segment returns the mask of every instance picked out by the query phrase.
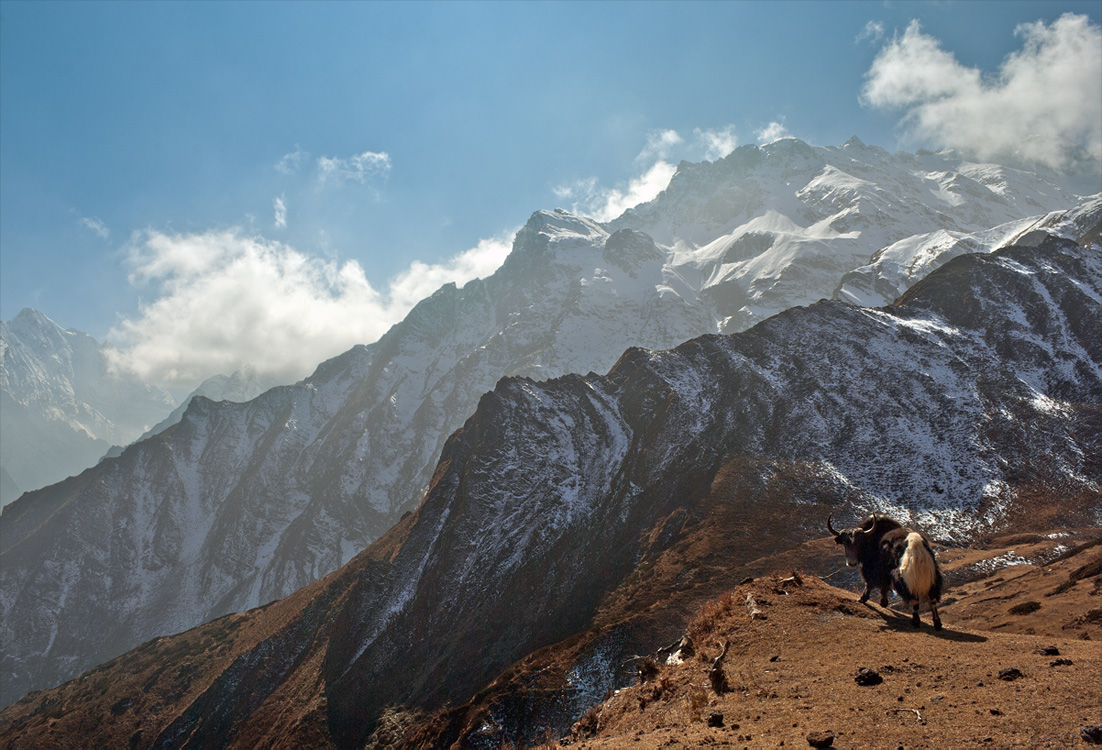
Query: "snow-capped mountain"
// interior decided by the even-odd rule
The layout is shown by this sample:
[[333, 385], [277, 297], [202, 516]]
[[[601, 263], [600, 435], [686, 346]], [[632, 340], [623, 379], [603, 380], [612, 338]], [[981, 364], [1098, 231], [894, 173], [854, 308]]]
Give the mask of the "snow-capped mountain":
[[341, 566], [421, 501], [445, 441], [503, 375], [546, 379], [572, 372], [606, 372], [629, 346], [661, 351], [704, 333], [740, 330], [771, 312], [829, 297], [847, 273], [869, 263], [876, 252], [907, 237], [948, 227], [955, 231], [980, 231], [1014, 219], [1077, 206], [1077, 197], [1028, 173], [965, 162], [951, 155], [893, 155], [852, 140], [841, 148], [817, 148], [787, 138], [764, 147], [745, 147], [714, 163], [682, 164], [666, 192], [606, 226], [559, 210], [536, 212], [516, 237], [512, 253], [495, 275], [459, 288], [449, 284], [424, 301], [376, 343], [338, 355], [299, 384], [272, 389], [244, 405], [195, 398], [179, 423], [82, 475], [25, 497], [5, 511], [0, 536], [0, 628], [5, 701], [71, 675], [146, 639], [279, 598]]
[[111, 371], [104, 346], [84, 332], [62, 328], [40, 312], [26, 308], [9, 321], [0, 322], [0, 396], [3, 400], [0, 424], [0, 464], [5, 474], [3, 505], [11, 501], [8, 480], [22, 492], [52, 484], [94, 465], [113, 443], [129, 443], [162, 418], [176, 405], [174, 399], [164, 390], [140, 381], [136, 376]]
[[925, 275], [954, 257], [968, 253], [987, 252], [1009, 245], [1035, 245], [1051, 235], [1074, 239], [1082, 237], [1102, 222], [1102, 195], [1095, 195], [1073, 209], [1053, 212], [1041, 217], [1032, 217], [1009, 222], [980, 232], [963, 232], [940, 229], [934, 232], [915, 235], [891, 244], [875, 254], [870, 263], [844, 275], [833, 297], [859, 305], [874, 306], [888, 304]]
[[889, 154], [854, 137], [840, 147], [816, 147], [788, 137], [759, 148], [749, 144], [715, 163], [680, 164], [668, 188], [653, 201], [629, 210], [611, 223], [610, 228], [630, 227], [648, 233], [657, 243], [674, 248], [672, 263], [721, 317], [720, 332], [735, 332], [787, 308], [831, 297], [844, 274], [867, 263], [875, 252], [905, 238], [937, 231], [972, 233], [1021, 219], [1076, 207], [1080, 202], [1073, 194], [1034, 174], [1001, 165], [971, 163], [954, 151]]
[[[614, 623], [594, 624], [604, 598], [636, 574], [653, 550], [674, 550], [684, 530], [726, 503], [729, 514], [753, 514], [753, 503], [770, 496], [791, 544], [822, 534], [826, 511], [853, 518], [874, 509], [908, 519], [940, 539], [988, 530], [1013, 513], [1027, 512], [1044, 493], [1075, 504], [1079, 522], [1102, 523], [1102, 478], [1097, 429], [1102, 390], [1102, 249], [1052, 237], [1040, 244], [958, 257], [910, 288], [896, 304], [874, 310], [831, 300], [784, 312], [739, 335], [704, 335], [668, 351], [629, 349], [606, 375], [575, 375], [539, 382], [526, 377], [503, 378], [443, 448], [427, 494], [415, 512], [338, 572], [269, 607], [214, 622], [190, 633], [149, 643], [74, 683], [63, 709], [68, 716], [103, 716], [96, 686], [126, 680], [135, 686], [96, 731], [136, 737], [154, 747], [249, 745], [274, 741], [289, 745], [363, 747], [385, 708], [431, 709], [460, 704], [525, 655], [585, 631], [601, 648], [578, 652], [567, 684], [544, 692], [544, 704], [513, 707], [511, 736], [498, 723], [477, 724], [459, 747], [498, 747], [582, 711], [599, 698], [590, 676], [613, 680], [630, 647]], [[54, 694], [29, 698], [20, 715], [49, 710], [60, 699]], [[737, 491], [713, 496], [722, 471]], [[173, 695], [175, 703], [141, 698], [137, 685], [151, 696]], [[743, 533], [761, 532], [749, 519]]]

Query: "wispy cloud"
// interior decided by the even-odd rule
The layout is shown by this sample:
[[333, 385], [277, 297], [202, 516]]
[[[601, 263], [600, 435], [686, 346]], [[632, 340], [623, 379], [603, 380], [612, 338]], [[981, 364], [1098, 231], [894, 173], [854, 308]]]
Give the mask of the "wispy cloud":
[[758, 144], [763, 145], [777, 140], [790, 135], [784, 123], [783, 117], [778, 121], [773, 121], [755, 133]]
[[279, 229], [283, 229], [287, 227], [287, 212], [285, 200], [285, 196], [282, 195], [275, 198], [273, 202], [274, 218], [274, 226]]
[[504, 261], [512, 249], [512, 238], [516, 233], [518, 228], [489, 239], [483, 239], [476, 246], [438, 264], [430, 264], [415, 260], [405, 271], [399, 274], [388, 283], [387, 294], [389, 306], [395, 310], [409, 311], [419, 301], [430, 295], [446, 283], [453, 282], [461, 286], [471, 279], [489, 277]]
[[677, 168], [672, 162], [683, 159], [698, 161], [702, 159], [714, 160], [726, 156], [738, 145], [733, 126], [729, 125], [719, 129], [693, 129], [691, 138], [686, 138], [673, 129], [654, 130], [647, 134], [646, 143], [633, 162], [645, 165], [641, 174], [613, 187], [606, 187], [594, 176], [553, 187], [553, 193], [568, 205], [573, 212], [589, 216], [599, 221], [610, 221], [628, 209], [654, 199], [667, 187]]
[[79, 220], [82, 225], [90, 230], [102, 239], [109, 239], [110, 235], [110, 229], [97, 217], [83, 217]]
[[233, 230], [195, 234], [170, 234], [154, 231], [135, 234], [128, 248], [131, 283], [154, 301], [143, 304], [138, 314], [122, 321], [108, 336], [117, 347], [114, 364], [167, 386], [192, 387], [211, 375], [252, 365], [261, 377], [273, 382], [290, 382], [306, 375], [319, 363], [357, 344], [373, 342], [419, 301], [448, 281], [461, 285], [473, 278], [489, 275], [502, 263], [510, 248], [510, 239], [504, 236], [482, 241], [475, 247], [436, 265], [416, 261], [379, 291], [372, 286], [358, 262], [323, 260], [303, 253], [290, 246]]
[[855, 38], [855, 43], [859, 43], [866, 40], [870, 40], [875, 43], [880, 41], [883, 37], [885, 32], [885, 28], [882, 22], [871, 20], [866, 23], [862, 30]]
[[611, 188], [602, 187], [596, 178], [592, 177], [553, 188], [554, 192], [559, 199], [570, 203], [572, 212], [588, 216], [598, 221], [605, 222], [616, 218], [629, 208], [654, 199], [669, 183], [677, 168], [673, 164], [659, 159], [642, 174], [630, 180], [627, 185]]
[[653, 130], [647, 137], [647, 142], [644, 148], [636, 157], [636, 162], [652, 163], [657, 160], [667, 160], [674, 148], [684, 143], [684, 139], [673, 129]]
[[1014, 155], [1060, 169], [1071, 167], [1084, 149], [1096, 164], [1102, 155], [1102, 31], [1084, 15], [1065, 14], [1050, 25], [1040, 21], [1019, 26], [1015, 33], [1022, 41], [1022, 48], [1006, 57], [996, 75], [986, 77], [980, 70], [964, 66], [934, 38], [924, 33], [917, 21], [912, 21], [902, 35], [893, 37], [878, 54], [866, 76], [861, 100], [870, 107], [905, 110], [902, 122], [912, 139], [937, 145], [953, 147], [982, 159]]
[[703, 130], [699, 128], [694, 129], [694, 140], [698, 148], [703, 148], [703, 158], [712, 161], [725, 157], [733, 151], [738, 144], [733, 125], [729, 125], [724, 128]]
[[303, 161], [308, 157], [308, 154], [296, 145], [295, 150], [286, 154], [275, 164], [274, 168], [281, 173], [288, 175], [296, 174], [299, 170]]
[[317, 163], [319, 184], [343, 184], [349, 182], [364, 184], [370, 179], [378, 177], [384, 179], [391, 169], [391, 161], [389, 153], [365, 151], [347, 158], [318, 157]]

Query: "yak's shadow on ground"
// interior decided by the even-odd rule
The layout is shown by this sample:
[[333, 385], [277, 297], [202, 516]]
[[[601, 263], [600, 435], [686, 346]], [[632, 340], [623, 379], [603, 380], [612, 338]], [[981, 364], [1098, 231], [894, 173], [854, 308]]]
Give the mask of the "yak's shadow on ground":
[[921, 612], [922, 624], [917, 628], [912, 624], [911, 613], [899, 611], [891, 608], [883, 608], [870, 602], [864, 602], [864, 606], [885, 621], [880, 630], [889, 630], [901, 632], [918, 633], [943, 639], [960, 642], [978, 643], [987, 642], [987, 638], [978, 634], [952, 629], [946, 626], [940, 631], [934, 629], [931, 623], [928, 611]]

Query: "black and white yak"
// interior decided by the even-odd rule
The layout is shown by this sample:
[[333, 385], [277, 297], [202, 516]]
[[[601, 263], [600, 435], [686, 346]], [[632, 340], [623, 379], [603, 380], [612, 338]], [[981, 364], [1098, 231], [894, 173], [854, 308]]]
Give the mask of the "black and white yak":
[[940, 630], [942, 625], [937, 609], [943, 586], [943, 578], [932, 549], [924, 536], [918, 532], [905, 528], [892, 519], [874, 514], [863, 521], [859, 527], [835, 531], [828, 515], [827, 527], [836, 543], [844, 546], [848, 566], [858, 566], [866, 585], [859, 602], [866, 603], [873, 588], [880, 588], [880, 606], [887, 607], [889, 590], [893, 587], [905, 603], [913, 603], [912, 623], [916, 627], [920, 626], [919, 609], [923, 602], [928, 603], [932, 615], [934, 630]]

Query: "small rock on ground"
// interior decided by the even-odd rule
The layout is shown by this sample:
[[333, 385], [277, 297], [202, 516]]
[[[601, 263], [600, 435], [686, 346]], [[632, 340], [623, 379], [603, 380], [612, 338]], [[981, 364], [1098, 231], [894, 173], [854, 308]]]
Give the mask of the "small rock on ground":
[[883, 679], [877, 671], [869, 668], [860, 668], [855, 677], [856, 684], [863, 686], [874, 686], [882, 683]]

